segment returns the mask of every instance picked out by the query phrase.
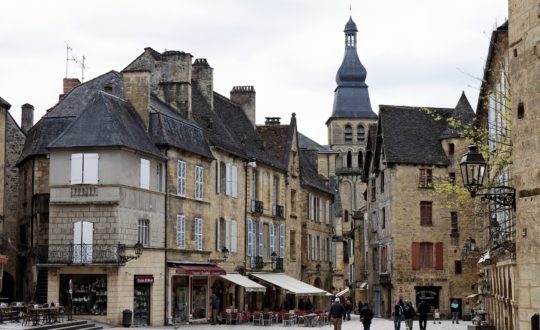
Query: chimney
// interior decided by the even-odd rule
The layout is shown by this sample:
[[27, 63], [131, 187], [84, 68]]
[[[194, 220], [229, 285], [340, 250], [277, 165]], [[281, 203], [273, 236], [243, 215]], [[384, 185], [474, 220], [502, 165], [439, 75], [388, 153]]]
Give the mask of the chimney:
[[149, 124], [150, 92], [150, 79], [151, 75], [150, 71], [144, 70], [136, 71], [125, 71], [122, 73], [123, 79], [123, 83], [124, 99], [131, 103], [134, 108], [141, 118], [145, 126], [145, 129], [148, 129]]
[[32, 127], [34, 123], [34, 106], [30, 104], [26, 103], [26, 104], [22, 105], [21, 110], [22, 108], [21, 115], [21, 128], [24, 133], [27, 134], [28, 132]]
[[209, 104], [212, 110], [214, 109], [213, 98], [213, 68], [209, 66], [207, 60], [203, 58], [199, 59], [196, 59], [193, 65], [192, 76], [192, 80], [195, 85], [202, 94], [205, 99]]
[[81, 83], [79, 79], [77, 78], [64, 78], [63, 81], [63, 94], [60, 95], [59, 99], [61, 100], [76, 87], [80, 85]]
[[280, 125], [280, 117], [265, 117], [265, 125], [267, 126], [276, 125]]
[[191, 80], [192, 78], [192, 55], [188, 53], [177, 51], [167, 51], [162, 54], [163, 62], [161, 69], [162, 82], [160, 82], [161, 92], [164, 100], [186, 118], [191, 118], [192, 114]]
[[234, 102], [241, 106], [242, 109], [255, 128], [255, 124], [256, 115], [256, 94], [255, 90], [253, 86], [234, 86], [230, 93], [230, 99]]

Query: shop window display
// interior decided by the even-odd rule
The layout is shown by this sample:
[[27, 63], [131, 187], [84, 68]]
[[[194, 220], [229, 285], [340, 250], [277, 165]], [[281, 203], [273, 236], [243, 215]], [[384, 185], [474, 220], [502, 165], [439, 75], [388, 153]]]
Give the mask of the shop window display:
[[189, 321], [188, 305], [189, 293], [189, 278], [186, 276], [174, 276], [173, 279], [172, 291], [173, 321], [175, 323], [183, 323]]
[[207, 310], [208, 304], [207, 300], [208, 278], [204, 277], [205, 278], [193, 278], [192, 288], [193, 292], [192, 311], [192, 319], [205, 319], [207, 316]]
[[62, 274], [60, 277], [60, 303], [64, 306], [70, 306], [69, 301], [70, 295], [69, 293], [70, 279], [72, 284], [72, 310], [75, 315], [107, 315], [107, 276], [99, 274]]

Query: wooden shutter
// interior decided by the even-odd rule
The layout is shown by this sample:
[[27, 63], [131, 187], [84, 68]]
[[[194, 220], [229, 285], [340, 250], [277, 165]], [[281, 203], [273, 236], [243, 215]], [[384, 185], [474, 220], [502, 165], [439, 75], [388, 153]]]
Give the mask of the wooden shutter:
[[[147, 189], [149, 189], [150, 173], [150, 164], [149, 160], [144, 159], [140, 159], [140, 188]], [[85, 162], [86, 160], [86, 154], [85, 156]]]
[[263, 221], [259, 221], [259, 256], [261, 256], [261, 258], [264, 254], [264, 225]]
[[412, 269], [415, 270], [419, 270], [420, 268], [420, 243], [418, 242], [413, 242], [412, 245]]
[[177, 247], [181, 249], [185, 248], [185, 216], [178, 213], [177, 218]]
[[326, 211], [325, 218], [325, 223], [328, 224], [330, 223], [330, 201], [328, 200], [326, 200], [326, 206], [325, 213]]
[[224, 246], [228, 249], [230, 249], [230, 220], [226, 220], [225, 225], [225, 239]]
[[83, 183], [88, 184], [98, 184], [98, 158], [99, 158], [97, 153], [88, 153], [83, 155]]
[[269, 249], [269, 253], [276, 252], [275, 241], [276, 234], [275, 231], [275, 225], [272, 223], [270, 223], [269, 226], [269, 244], [270, 248]]
[[253, 224], [251, 219], [248, 219], [247, 224], [248, 224], [247, 233], [247, 246], [248, 244], [247, 251], [247, 256], [252, 256], [253, 243], [252, 240], [252, 228]]
[[79, 184], [83, 183], [83, 175], [82, 177], [83, 169], [83, 154], [72, 154], [71, 157], [71, 178], [70, 183], [73, 184]]
[[238, 179], [237, 166], [232, 165], [234, 166], [231, 167], [232, 179], [232, 197], [238, 197]]
[[285, 224], [280, 224], [280, 233], [279, 231], [280, 239], [280, 252], [279, 254], [281, 258], [284, 258], [285, 256]]
[[226, 195], [230, 196], [232, 193], [232, 168], [230, 163], [227, 163], [226, 166]]
[[231, 223], [231, 252], [237, 252], [237, 224], [236, 220], [232, 220]]
[[220, 162], [218, 159], [216, 162], [216, 191], [219, 195], [221, 192], [221, 169]]
[[179, 160], [177, 164], [178, 164], [177, 169], [177, 194], [180, 196], [185, 196], [185, 190], [186, 170], [186, 163], [183, 161]]
[[82, 238], [82, 221], [78, 221], [73, 224], [73, 231], [74, 235], [73, 244], [74, 244], [73, 249], [73, 262], [76, 263], [80, 263], [81, 261], [81, 256], [82, 248], [81, 250]]
[[435, 269], [438, 270], [443, 270], [444, 265], [443, 260], [443, 243], [441, 242], [437, 242], [439, 243], [435, 243]]

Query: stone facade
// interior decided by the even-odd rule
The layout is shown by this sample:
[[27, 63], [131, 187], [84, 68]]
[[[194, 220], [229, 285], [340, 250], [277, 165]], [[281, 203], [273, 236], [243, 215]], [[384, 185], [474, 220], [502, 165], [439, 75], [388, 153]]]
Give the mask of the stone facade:
[[516, 207], [516, 257], [518, 278], [516, 283], [518, 312], [517, 321], [519, 329], [530, 329], [534, 313], [539, 313], [540, 309], [540, 258], [537, 252], [540, 247], [540, 235], [538, 221], [540, 206], [540, 200], [538, 188], [540, 168], [538, 160], [539, 150], [538, 136], [539, 132], [539, 101], [538, 84], [540, 69], [538, 60], [540, 53], [539, 43], [540, 21], [538, 17], [538, 2], [531, 0], [520, 1], [516, 0], [509, 0], [509, 49], [510, 91], [512, 98], [512, 130], [513, 154], [512, 177], [517, 196]]

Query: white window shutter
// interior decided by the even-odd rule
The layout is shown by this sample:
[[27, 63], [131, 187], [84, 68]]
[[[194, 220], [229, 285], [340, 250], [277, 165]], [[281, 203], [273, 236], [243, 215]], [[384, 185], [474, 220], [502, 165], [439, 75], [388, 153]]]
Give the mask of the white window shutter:
[[226, 220], [226, 226], [225, 241], [223, 245], [228, 249], [230, 249], [230, 221], [228, 220]]
[[233, 165], [232, 168], [232, 197], [238, 197], [238, 178], [237, 167]]
[[179, 160], [177, 164], [177, 194], [180, 196], [185, 196], [185, 190], [186, 170], [186, 163], [183, 161]]
[[216, 162], [216, 191], [219, 195], [221, 192], [221, 169], [220, 162], [218, 159]]
[[247, 243], [248, 245], [247, 250], [247, 254], [248, 256], [252, 256], [253, 243], [252, 240], [252, 220], [250, 219], [248, 219], [247, 238]]
[[284, 258], [285, 254], [285, 224], [280, 224], [280, 234], [279, 232], [280, 238], [280, 251], [279, 256], [282, 258]]
[[73, 184], [80, 184], [84, 182], [82, 182], [83, 176], [82, 177], [83, 166], [83, 154], [72, 154], [71, 157], [71, 178], [70, 183]]
[[269, 252], [271, 253], [276, 251], [275, 244], [275, 225], [272, 223], [270, 223], [269, 226]]
[[259, 221], [259, 256], [261, 256], [261, 258], [264, 254], [264, 225], [263, 221]]
[[325, 219], [325, 223], [328, 224], [330, 223], [330, 201], [328, 200], [326, 200]]
[[216, 220], [216, 251], [220, 252], [221, 250], [221, 220], [222, 219], [218, 218]]
[[[149, 189], [150, 183], [150, 161], [145, 159], [140, 159], [140, 188], [147, 189]], [[85, 156], [85, 161], [86, 159], [86, 154]]]
[[185, 216], [178, 213], [177, 218], [177, 247], [181, 249], [185, 248]]
[[99, 157], [97, 153], [84, 153], [83, 156], [83, 183], [88, 184], [98, 184], [98, 161]]
[[226, 195], [229, 196], [231, 195], [232, 191], [231, 187], [232, 179], [232, 170], [231, 165], [232, 164], [228, 163], [226, 165]]
[[231, 223], [231, 252], [237, 253], [237, 224], [236, 220], [232, 220]]
[[317, 196], [318, 212], [318, 217], [319, 223], [322, 223], [323, 211], [323, 205], [320, 198], [318, 197]]

